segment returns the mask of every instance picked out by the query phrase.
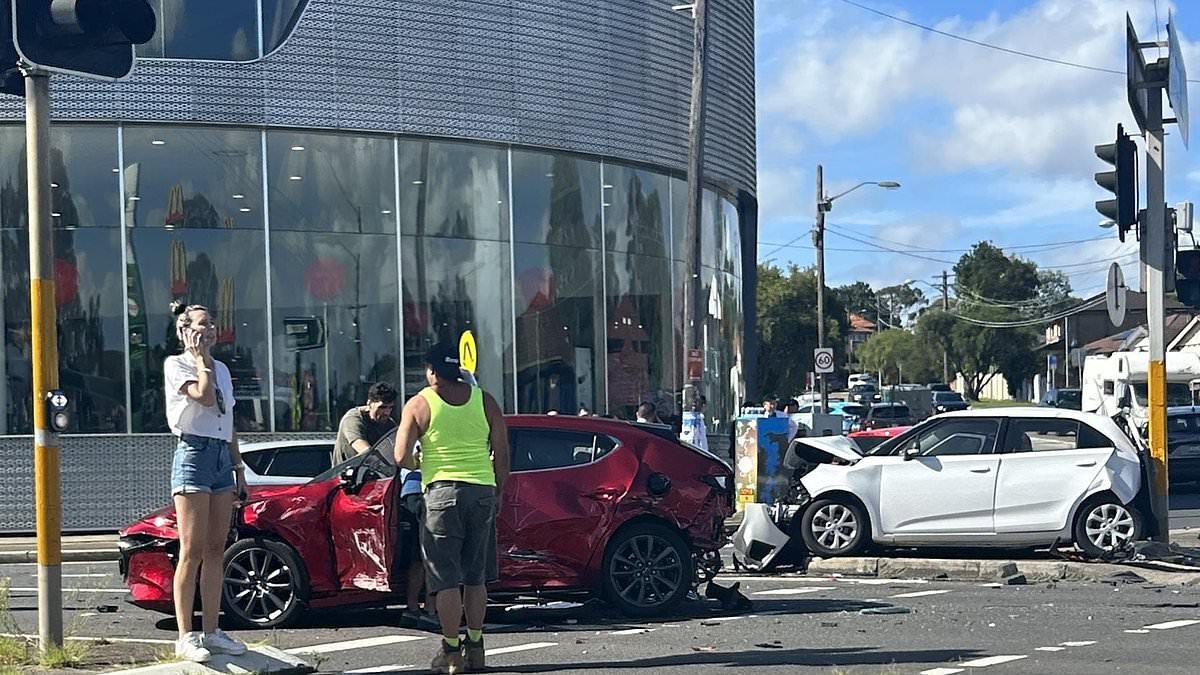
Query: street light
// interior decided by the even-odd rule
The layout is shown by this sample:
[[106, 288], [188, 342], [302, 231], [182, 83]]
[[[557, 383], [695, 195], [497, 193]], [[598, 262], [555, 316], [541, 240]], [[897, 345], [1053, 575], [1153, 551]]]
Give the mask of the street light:
[[[817, 189], [816, 200], [817, 204], [816, 227], [813, 232], [813, 240], [817, 258], [817, 308], [818, 348], [826, 347], [824, 295], [825, 282], [824, 259], [825, 214], [832, 210], [834, 201], [866, 185], [871, 185], [890, 190], [898, 189], [901, 185], [895, 181], [864, 181], [838, 194], [831, 196], [825, 194], [823, 182], [823, 167], [819, 164], [816, 171]], [[820, 376], [820, 396], [819, 413], [824, 415], [828, 408], [828, 391], [826, 377], [822, 372]]]

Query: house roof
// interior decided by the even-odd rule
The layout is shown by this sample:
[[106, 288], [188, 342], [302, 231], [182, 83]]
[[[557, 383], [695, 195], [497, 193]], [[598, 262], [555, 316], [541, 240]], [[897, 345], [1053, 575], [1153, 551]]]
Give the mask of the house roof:
[[850, 330], [857, 332], [872, 332], [876, 330], [876, 324], [868, 319], [856, 313], [850, 313]]

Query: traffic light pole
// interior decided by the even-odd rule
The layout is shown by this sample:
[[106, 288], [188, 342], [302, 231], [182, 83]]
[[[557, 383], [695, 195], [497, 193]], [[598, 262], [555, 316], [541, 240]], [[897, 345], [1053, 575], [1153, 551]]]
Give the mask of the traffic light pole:
[[1165, 302], [1165, 279], [1168, 240], [1165, 201], [1162, 97], [1160, 88], [1151, 88], [1148, 100], [1145, 134], [1146, 152], [1146, 193], [1147, 203], [1143, 225], [1144, 246], [1142, 250], [1142, 263], [1145, 271], [1149, 341], [1149, 437], [1151, 466], [1152, 508], [1157, 526], [1156, 541], [1169, 542], [1168, 469], [1166, 439]]
[[49, 392], [58, 389], [58, 366], [51, 220], [50, 165], [49, 76], [45, 71], [29, 70], [24, 73], [26, 93], [26, 152], [27, 158], [30, 282], [33, 376], [34, 464], [38, 584], [38, 618], [40, 647], [44, 651], [63, 643], [61, 555], [62, 512], [61, 507], [60, 452], [57, 433], [51, 428], [47, 403]]

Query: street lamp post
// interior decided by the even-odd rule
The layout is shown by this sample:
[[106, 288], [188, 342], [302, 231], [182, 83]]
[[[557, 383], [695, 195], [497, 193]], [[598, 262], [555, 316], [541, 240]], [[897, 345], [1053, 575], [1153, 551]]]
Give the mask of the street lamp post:
[[[816, 171], [817, 192], [816, 199], [817, 203], [816, 226], [812, 234], [817, 260], [817, 310], [818, 348], [825, 347], [826, 339], [824, 290], [825, 286], [824, 251], [825, 214], [831, 210], [834, 201], [866, 185], [874, 185], [886, 189], [896, 189], [900, 187], [900, 183], [893, 181], [864, 181], [836, 195], [830, 196], [825, 195], [823, 183], [823, 167], [818, 165]], [[820, 376], [820, 397], [819, 414], [825, 414], [828, 409], [828, 392], [826, 376], [823, 372]]]

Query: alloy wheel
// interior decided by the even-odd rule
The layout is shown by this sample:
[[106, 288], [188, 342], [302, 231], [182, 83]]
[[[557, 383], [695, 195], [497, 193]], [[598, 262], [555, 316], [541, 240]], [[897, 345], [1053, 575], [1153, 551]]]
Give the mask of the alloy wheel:
[[613, 588], [624, 601], [639, 607], [654, 607], [668, 601], [686, 581], [684, 577], [684, 565], [675, 547], [670, 541], [651, 534], [642, 534], [633, 537], [622, 543], [613, 555], [613, 562], [611, 575]]
[[826, 548], [832, 551], [838, 551], [848, 548], [857, 537], [859, 530], [858, 520], [853, 511], [845, 505], [833, 503], [820, 508], [813, 516], [811, 522], [812, 532], [816, 541]]
[[289, 564], [273, 552], [262, 548], [251, 548], [242, 551], [228, 561], [225, 569], [224, 592], [228, 606], [236, 610], [249, 622], [259, 624], [271, 622], [285, 612], [296, 600], [296, 576]]
[[1136, 532], [1134, 517], [1125, 507], [1112, 503], [1104, 503], [1096, 506], [1088, 513], [1085, 523], [1085, 533], [1091, 543], [1102, 550], [1108, 551], [1120, 549], [1132, 541]]

